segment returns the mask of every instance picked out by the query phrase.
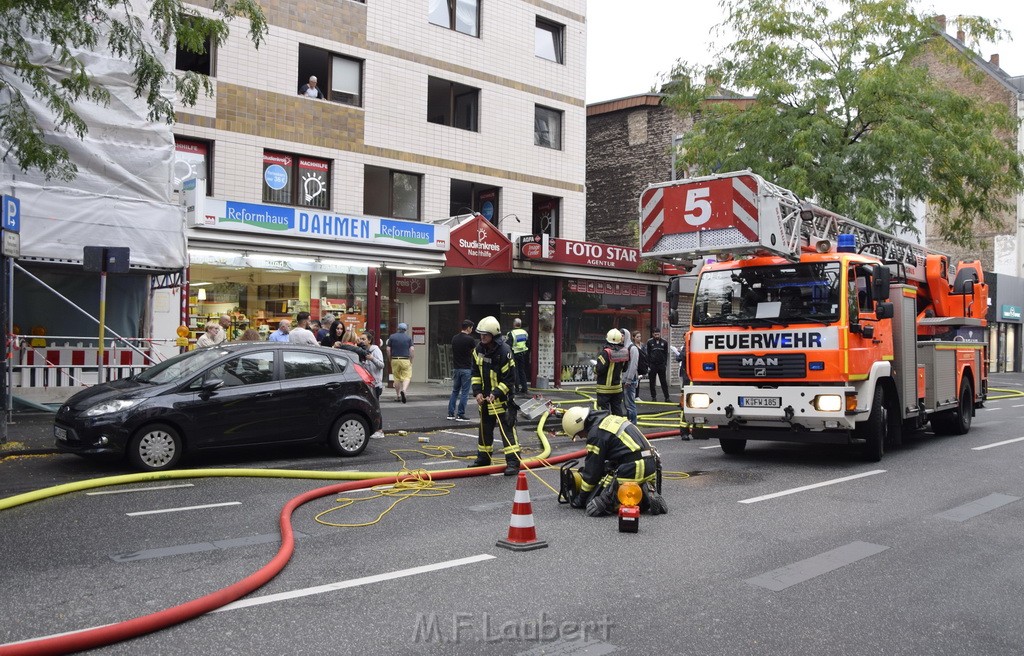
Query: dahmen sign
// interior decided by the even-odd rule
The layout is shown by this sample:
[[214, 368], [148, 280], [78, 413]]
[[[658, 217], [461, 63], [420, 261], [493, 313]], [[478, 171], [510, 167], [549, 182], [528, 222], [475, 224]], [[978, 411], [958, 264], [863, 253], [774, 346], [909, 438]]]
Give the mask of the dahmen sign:
[[528, 260], [540, 260], [558, 263], [636, 271], [640, 261], [638, 249], [614, 245], [563, 239], [553, 239], [549, 240], [550, 256], [545, 258], [539, 236], [522, 238], [520, 242], [520, 258]]

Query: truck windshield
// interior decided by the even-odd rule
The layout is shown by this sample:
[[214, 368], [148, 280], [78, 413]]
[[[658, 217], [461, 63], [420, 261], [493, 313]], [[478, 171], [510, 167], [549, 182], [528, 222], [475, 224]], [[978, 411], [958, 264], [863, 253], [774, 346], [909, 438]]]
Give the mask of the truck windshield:
[[744, 326], [777, 325], [795, 323], [831, 323], [839, 320], [841, 289], [841, 265], [837, 262], [825, 262], [763, 267], [751, 267], [705, 272], [701, 274], [695, 295], [692, 326], [713, 326], [736, 325]]

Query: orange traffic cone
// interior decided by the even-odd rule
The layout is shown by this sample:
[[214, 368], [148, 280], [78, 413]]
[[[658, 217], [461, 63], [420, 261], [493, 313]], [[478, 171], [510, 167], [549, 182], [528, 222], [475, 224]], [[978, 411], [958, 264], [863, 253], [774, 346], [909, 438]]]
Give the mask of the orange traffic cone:
[[537, 539], [527, 481], [525, 472], [519, 471], [514, 501], [507, 538], [497, 542], [497, 546], [517, 551], [527, 551], [547, 547], [547, 542]]

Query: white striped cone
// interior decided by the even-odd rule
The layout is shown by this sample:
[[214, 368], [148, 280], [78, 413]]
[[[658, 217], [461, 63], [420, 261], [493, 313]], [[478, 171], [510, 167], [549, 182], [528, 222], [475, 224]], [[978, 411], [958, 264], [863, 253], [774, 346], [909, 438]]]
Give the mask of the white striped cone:
[[535, 527], [525, 471], [519, 471], [507, 539], [497, 541], [497, 546], [517, 551], [524, 551], [548, 547], [547, 541], [538, 540]]

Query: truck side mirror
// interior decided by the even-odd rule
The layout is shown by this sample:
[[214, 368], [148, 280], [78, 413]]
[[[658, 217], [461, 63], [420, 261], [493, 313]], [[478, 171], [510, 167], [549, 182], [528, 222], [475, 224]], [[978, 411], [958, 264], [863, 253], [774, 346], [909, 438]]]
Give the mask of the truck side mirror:
[[887, 265], [877, 265], [873, 267], [872, 276], [872, 298], [877, 301], [883, 301], [889, 299], [890, 295], [891, 276], [891, 272]]

